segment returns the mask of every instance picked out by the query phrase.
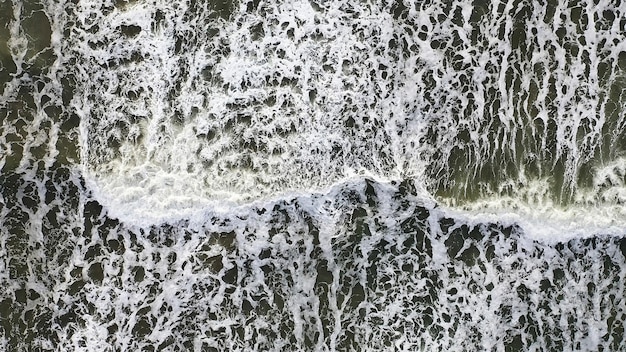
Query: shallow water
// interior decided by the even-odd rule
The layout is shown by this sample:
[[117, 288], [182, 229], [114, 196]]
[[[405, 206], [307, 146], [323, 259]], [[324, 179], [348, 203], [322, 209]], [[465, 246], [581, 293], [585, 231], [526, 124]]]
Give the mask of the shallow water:
[[451, 350], [624, 350], [626, 234], [626, 134], [625, 130], [626, 8], [619, 2], [508, 1], [496, 4], [480, 1], [439, 2], [315, 1], [278, 2], [118, 1], [42, 2], [0, 1], [0, 285], [0, 349], [8, 350], [83, 351]]

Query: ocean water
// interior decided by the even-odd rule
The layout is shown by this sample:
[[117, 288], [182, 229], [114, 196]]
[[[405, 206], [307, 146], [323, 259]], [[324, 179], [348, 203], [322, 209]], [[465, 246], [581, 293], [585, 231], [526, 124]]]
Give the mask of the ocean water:
[[405, 1], [349, 0], [326, 1], [72, 0], [0, 0], [0, 351], [625, 351], [626, 289], [626, 4], [616, 0]]

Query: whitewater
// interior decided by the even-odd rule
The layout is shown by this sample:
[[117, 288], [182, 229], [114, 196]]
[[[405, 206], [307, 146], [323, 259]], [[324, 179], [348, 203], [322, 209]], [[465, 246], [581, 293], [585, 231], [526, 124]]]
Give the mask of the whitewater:
[[225, 2], [185, 0], [37, 1], [0, 1], [0, 286], [0, 349], [56, 351], [481, 351], [624, 350], [626, 239], [626, 7], [620, 1], [592, 0], [568, 3], [553, 1], [276, 1]]

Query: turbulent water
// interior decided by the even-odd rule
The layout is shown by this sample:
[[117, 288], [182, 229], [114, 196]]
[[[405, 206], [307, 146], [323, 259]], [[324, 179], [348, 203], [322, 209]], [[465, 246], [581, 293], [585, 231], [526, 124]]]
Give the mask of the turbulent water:
[[403, 1], [351, 0], [325, 1], [76, 0], [0, 1], [0, 351], [558, 351], [567, 350], [614, 351], [626, 349], [626, 36], [626, 5], [616, 0]]

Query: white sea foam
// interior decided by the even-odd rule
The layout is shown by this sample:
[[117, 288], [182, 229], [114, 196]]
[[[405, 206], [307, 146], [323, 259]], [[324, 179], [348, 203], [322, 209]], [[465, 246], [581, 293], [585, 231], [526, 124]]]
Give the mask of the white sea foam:
[[[297, 192], [320, 192], [355, 176], [392, 180], [415, 178], [432, 194], [443, 192], [444, 204], [455, 204], [456, 198], [485, 199], [467, 207], [498, 213], [526, 214], [555, 212], [547, 217], [573, 221], [584, 210], [558, 211], [569, 206], [582, 209], [589, 204], [607, 216], [598, 226], [609, 226], [622, 214], [619, 205], [624, 199], [624, 173], [614, 174], [610, 187], [599, 187], [606, 172], [597, 161], [613, 163], [621, 148], [610, 148], [622, 138], [618, 129], [610, 137], [604, 131], [621, 125], [625, 115], [606, 106], [619, 103], [609, 96], [619, 85], [618, 47], [611, 44], [622, 37], [603, 22], [584, 30], [576, 26], [559, 29], [561, 17], [579, 21], [577, 9], [557, 9], [553, 29], [544, 20], [548, 8], [535, 2], [526, 7], [487, 10], [477, 5], [407, 7], [405, 12], [378, 4], [343, 2], [321, 5], [305, 1], [294, 3], [261, 4], [256, 10], [247, 9], [247, 3], [237, 4], [228, 20], [212, 18], [208, 9], [180, 2], [137, 3], [99, 14], [97, 5], [85, 2], [78, 5], [82, 23], [69, 39], [80, 63], [79, 95], [72, 102], [81, 116], [85, 172], [100, 199], [122, 218], [146, 223], [171, 220], [216, 204], [240, 204]], [[587, 8], [588, 15], [618, 10], [604, 3], [598, 8]], [[516, 22], [515, 15], [529, 11], [526, 22]], [[592, 188], [576, 180], [593, 178]], [[582, 34], [586, 43], [573, 43]], [[612, 65], [607, 71], [597, 65]]]
[[[41, 5], [51, 23], [54, 63], [37, 62], [30, 32], [28, 5], [16, 0], [10, 25], [11, 59], [21, 70], [4, 87], [0, 110], [12, 103], [0, 133], [1, 147], [24, 151], [18, 158], [0, 155], [0, 288], [0, 309], [8, 315], [0, 324], [0, 345], [6, 349], [227, 351], [378, 350], [624, 350], [626, 248], [624, 235], [624, 156], [622, 78], [624, 42], [622, 7], [589, 0], [584, 7], [529, 1], [485, 4], [473, 1], [390, 4], [356, 1], [237, 4], [228, 20], [211, 17], [210, 1], [84, 1]], [[77, 132], [75, 113], [80, 119], [81, 166], [68, 149]]]
[[[176, 291], [177, 299], [166, 300], [163, 294], [146, 305], [110, 296], [112, 304], [96, 306], [102, 317], [113, 313], [122, 329], [116, 342], [135, 335], [136, 322], [118, 307], [151, 308], [145, 315], [159, 316], [146, 340], [157, 345], [185, 324], [182, 316], [196, 314], [207, 323], [194, 339], [195, 349], [250, 350], [370, 348], [405, 350], [431, 348], [438, 350], [503, 349], [516, 336], [525, 347], [553, 346], [546, 336], [559, 335], [562, 349], [596, 346], [609, 329], [602, 318], [611, 313], [581, 298], [600, 271], [600, 260], [574, 261], [557, 244], [594, 235], [624, 235], [626, 214], [623, 208], [624, 171], [619, 153], [624, 113], [607, 107], [621, 102], [611, 91], [620, 90], [617, 46], [609, 44], [624, 37], [602, 24], [590, 31], [562, 23], [580, 23], [576, 10], [539, 4], [492, 6], [481, 10], [480, 5], [437, 3], [400, 10], [383, 4], [346, 1], [321, 5], [301, 0], [294, 3], [239, 3], [228, 20], [209, 18], [207, 10], [182, 2], [139, 3], [90, 16], [89, 2], [82, 3], [85, 18], [99, 27], [91, 34], [87, 25], [70, 40], [95, 43], [74, 50], [85, 70], [74, 105], [81, 115], [84, 150], [83, 166], [89, 188], [108, 213], [136, 233], [144, 251], [127, 254], [122, 264], [127, 270], [142, 265], [152, 281]], [[166, 262], [171, 250], [153, 245], [145, 238], [151, 224], [174, 223], [176, 261]], [[128, 275], [129, 290], [142, 297], [152, 296]], [[621, 13], [606, 3], [584, 10], [591, 18], [607, 9]], [[579, 314], [595, 317], [587, 321], [555, 322], [555, 313], [563, 319]], [[164, 300], [179, 305], [170, 314], [156, 313]], [[596, 292], [614, 292], [602, 278]], [[566, 331], [588, 331], [587, 335], [568, 336]], [[194, 234], [188, 242], [180, 240], [186, 230]], [[525, 327], [538, 325], [542, 332], [533, 334]], [[404, 179], [417, 189], [400, 189]], [[600, 64], [612, 67], [601, 73]]]
[[516, 199], [500, 199], [483, 200], [461, 208], [444, 207], [446, 216], [450, 216], [470, 224], [478, 224], [488, 222], [498, 223], [508, 226], [516, 225], [521, 227], [526, 235], [530, 238], [547, 243], [565, 242], [574, 238], [585, 238], [601, 234], [608, 235], [623, 236], [626, 232], [626, 210], [623, 205], [612, 204], [604, 205], [573, 205], [562, 207], [553, 204], [547, 205], [525, 204]]

